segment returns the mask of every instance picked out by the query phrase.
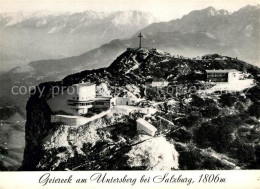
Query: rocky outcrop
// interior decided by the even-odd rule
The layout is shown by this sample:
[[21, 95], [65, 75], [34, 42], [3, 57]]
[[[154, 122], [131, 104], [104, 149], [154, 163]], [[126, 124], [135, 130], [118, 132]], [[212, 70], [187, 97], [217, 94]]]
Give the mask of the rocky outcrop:
[[[164, 137], [153, 138], [146, 136], [140, 136], [136, 131], [135, 126], [131, 120], [127, 120], [123, 117], [119, 120], [114, 120], [113, 122], [112, 114], [108, 114], [108, 115], [81, 126], [74, 126], [55, 124], [57, 125], [49, 124], [53, 127], [42, 129], [41, 137], [31, 138], [31, 141], [27, 143], [25, 161], [24, 160], [23, 170], [80, 170], [113, 169], [131, 169], [164, 170], [178, 169], [178, 154], [174, 148], [174, 145], [166, 141]], [[114, 163], [116, 160], [117, 164]]]
[[133, 147], [127, 154], [128, 157], [129, 155], [128, 165], [133, 168], [136, 167], [146, 167], [147, 170], [167, 170], [178, 169], [179, 165], [178, 164], [178, 157], [179, 155], [177, 151], [175, 150], [174, 145], [167, 141], [166, 138], [162, 137], [157, 137], [153, 138], [146, 136], [140, 136], [140, 135], [136, 137], [136, 139], [140, 143], [134, 146]]
[[28, 100], [26, 109], [27, 111], [27, 120], [25, 128], [25, 144], [26, 142], [24, 153], [24, 159], [22, 167], [19, 169], [24, 170], [36, 170], [36, 166], [41, 158], [42, 158], [43, 150], [41, 147], [41, 143], [45, 136], [47, 136], [53, 126], [50, 123], [51, 110], [50, 109], [45, 100], [39, 98], [35, 96], [36, 97], [33, 97]]

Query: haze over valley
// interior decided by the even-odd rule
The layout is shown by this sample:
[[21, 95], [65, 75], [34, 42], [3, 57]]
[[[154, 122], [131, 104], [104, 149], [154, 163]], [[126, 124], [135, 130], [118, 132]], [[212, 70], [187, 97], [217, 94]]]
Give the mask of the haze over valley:
[[13, 13], [0, 13], [0, 33], [1, 37], [0, 42], [1, 46], [0, 53], [1, 69], [7, 71], [17, 66], [21, 66], [34, 60], [49, 59], [54, 59], [78, 55], [108, 42], [112, 39], [119, 38], [125, 38], [131, 36], [138, 30], [156, 21], [155, 18], [149, 13], [137, 11], [98, 12], [94, 11], [87, 11], [76, 13], [72, 13], [66, 12], [58, 13], [50, 11], [36, 11], [38, 12], [21, 13], [23, 12]]

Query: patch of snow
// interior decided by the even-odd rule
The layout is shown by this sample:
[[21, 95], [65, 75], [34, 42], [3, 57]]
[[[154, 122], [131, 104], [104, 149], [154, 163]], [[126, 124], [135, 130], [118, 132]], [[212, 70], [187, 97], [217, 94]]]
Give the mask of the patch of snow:
[[214, 39], [216, 39], [215, 35], [211, 33], [205, 32], [207, 33], [203, 33], [206, 34], [207, 37]]
[[135, 58], [136, 58], [136, 55], [135, 55], [131, 57], [133, 58], [133, 60], [135, 63], [135, 65], [127, 71], [125, 72], [128, 73], [129, 73], [134, 70], [139, 68], [140, 64], [141, 63], [137, 62]]
[[15, 68], [10, 71], [13, 73], [24, 73], [31, 72], [35, 69], [29, 65], [24, 65], [26, 66], [20, 66]]
[[128, 25], [130, 24], [141, 25], [145, 17], [146, 23], [147, 25], [153, 23], [155, 20], [153, 16], [151, 14], [147, 13], [140, 12], [136, 11], [123, 11], [116, 15], [116, 17], [112, 20], [112, 24], [114, 24], [116, 26]]
[[128, 162], [129, 166], [134, 167], [144, 166], [147, 167], [147, 170], [164, 170], [178, 169], [179, 164], [178, 163], [178, 159], [179, 155], [177, 151], [175, 150], [174, 145], [168, 142], [165, 137], [158, 137], [152, 138], [148, 136], [143, 135], [139, 135], [137, 138], [137, 142], [144, 141], [146, 141], [136, 145], [126, 154], [129, 158]]
[[244, 35], [247, 37], [251, 37], [253, 33], [254, 29], [254, 28], [252, 24], [249, 24], [249, 26], [248, 24], [244, 30]]
[[66, 25], [64, 23], [63, 25], [59, 25], [55, 26], [48, 31], [47, 33], [50, 34], [58, 32], [62, 30]]
[[42, 19], [44, 20], [39, 21], [36, 23], [36, 27], [39, 27], [47, 24], [47, 20], [46, 19]]
[[47, 149], [62, 147], [66, 147], [70, 146], [68, 142], [68, 128], [61, 126], [62, 127], [53, 133], [51, 131], [48, 136], [44, 138], [43, 146], [46, 150]]

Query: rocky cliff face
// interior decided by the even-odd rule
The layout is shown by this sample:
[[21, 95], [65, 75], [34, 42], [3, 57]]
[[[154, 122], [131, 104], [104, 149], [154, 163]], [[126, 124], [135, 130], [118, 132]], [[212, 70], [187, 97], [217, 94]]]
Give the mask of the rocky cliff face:
[[43, 152], [41, 147], [41, 143], [43, 139], [47, 136], [50, 131], [51, 127], [50, 119], [51, 113], [51, 111], [49, 107], [45, 101], [41, 99], [37, 98], [31, 98], [27, 103], [26, 112], [27, 110], [27, 120], [25, 128], [27, 128], [25, 130], [26, 136], [25, 134], [26, 145], [24, 153], [23, 169], [30, 170], [36, 170], [36, 166], [38, 162], [42, 157]]
[[[137, 169], [154, 170], [187, 169], [222, 169], [255, 168], [260, 160], [257, 155], [259, 151], [259, 131], [260, 125], [258, 121], [259, 115], [259, 85], [250, 89], [250, 93], [242, 92], [238, 94], [210, 94], [206, 97], [198, 94], [192, 96], [188, 95], [173, 97], [166, 94], [158, 96], [144, 93], [144, 84], [152, 78], [162, 78], [175, 85], [186, 86], [199, 86], [203, 84], [205, 79], [205, 69], [228, 69], [247, 70], [255, 80], [259, 81], [259, 69], [242, 61], [233, 58], [221, 56], [216, 54], [204, 56], [198, 59], [190, 59], [182, 57], [174, 57], [169, 54], [152, 49], [129, 49], [121, 55], [108, 67], [95, 70], [88, 70], [68, 76], [60, 82], [43, 83], [38, 87], [45, 88], [43, 95], [39, 96], [39, 91], [28, 100], [27, 107], [26, 140], [26, 145], [22, 170], [108, 170]], [[158, 130], [157, 136], [153, 139], [136, 132], [136, 119], [143, 116], [142, 112], [134, 111], [127, 115], [118, 114], [114, 108], [107, 115], [81, 126], [73, 126], [49, 123], [51, 112], [46, 103], [47, 99], [51, 97], [52, 86], [65, 87], [83, 81], [90, 81], [97, 84], [106, 83], [111, 91], [119, 89], [120, 95], [132, 92], [128, 85], [134, 86], [139, 91], [135, 95], [144, 98], [146, 102], [137, 107], [154, 108], [155, 112], [147, 117], [148, 121], [154, 125]]]

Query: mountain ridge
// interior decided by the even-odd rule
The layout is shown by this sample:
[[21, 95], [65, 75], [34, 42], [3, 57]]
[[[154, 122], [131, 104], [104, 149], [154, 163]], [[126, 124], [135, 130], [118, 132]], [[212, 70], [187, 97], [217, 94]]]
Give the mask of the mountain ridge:
[[[259, 8], [250, 7], [245, 9], [249, 16], [245, 16], [237, 11], [229, 15], [216, 16], [204, 19], [208, 22], [202, 22], [202, 26], [207, 28], [202, 31], [198, 29], [197, 24], [193, 25], [188, 22], [182, 25], [177, 25], [173, 27], [188, 28], [183, 31], [168, 31], [167, 28], [171, 26], [171, 21], [166, 23], [167, 27], [158, 24], [153, 24], [138, 32], [130, 38], [121, 40], [117, 39], [113, 40], [106, 44], [80, 55], [61, 59], [35, 61], [24, 67], [14, 69], [6, 74], [1, 75], [1, 82], [4, 89], [0, 92], [9, 97], [12, 85], [18, 85], [33, 86], [43, 82], [60, 80], [66, 76], [86, 69], [96, 69], [109, 66], [109, 64], [127, 48], [139, 47], [137, 36], [141, 31], [143, 35], [142, 42], [144, 47], [156, 48], [170, 53], [176, 56], [193, 57], [202, 56], [206, 54], [212, 54], [216, 53], [240, 59], [255, 65], [259, 65], [258, 59], [260, 61], [259, 52], [260, 47], [258, 42], [259, 36], [259, 26], [256, 15], [259, 14]], [[155, 26], [164, 30], [157, 34]], [[174, 23], [181, 22], [178, 18]], [[147, 30], [152, 27], [151, 31]], [[231, 20], [234, 24], [230, 24]], [[193, 27], [194, 32], [191, 31]], [[226, 19], [226, 16], [230, 18]], [[214, 19], [216, 19], [214, 24]]]
[[[256, 41], [259, 37], [257, 31], [260, 31], [259, 25], [257, 25], [257, 17], [249, 18], [249, 20], [254, 19], [250, 22], [245, 22], [248, 21], [247, 17], [243, 23], [248, 23], [241, 26], [238, 30], [237, 25], [241, 21], [241, 11], [243, 12], [248, 9], [254, 11], [251, 13], [249, 10], [249, 15], [252, 14], [260, 14], [260, 9], [255, 6], [249, 6], [249, 8], [245, 7], [231, 14], [215, 14], [209, 17], [209, 20], [204, 16], [205, 21], [199, 26], [195, 25], [202, 19], [198, 19], [192, 14], [197, 13], [204, 15], [213, 10], [213, 12], [219, 12], [211, 6], [205, 9], [193, 11], [187, 15], [184, 16], [180, 19], [164, 22], [154, 23], [141, 30], [129, 39], [117, 40], [113, 40], [104, 45], [100, 46], [101, 50], [105, 46], [111, 46], [112, 50], [116, 45], [121, 50], [128, 47], [133, 47], [138, 44], [134, 41], [137, 34], [141, 31], [145, 37], [144, 40], [144, 44], [153, 48], [157, 47], [167, 51], [171, 48], [176, 49], [177, 52], [186, 51], [181, 49], [189, 48], [196, 51], [204, 51], [203, 55], [208, 52], [205, 50], [211, 49], [209, 53], [220, 52], [230, 56], [239, 56], [238, 51], [242, 56], [242, 60], [245, 55], [244, 48], [254, 47], [253, 52], [245, 56], [252, 57], [255, 61], [260, 60], [257, 53], [258, 43], [251, 41]], [[184, 44], [186, 39], [191, 38], [186, 34], [193, 35], [194, 40]], [[164, 39], [164, 35], [166, 35], [169, 34], [169, 39]], [[82, 53], [82, 57], [87, 54], [91, 52]], [[37, 61], [35, 61], [29, 64], [37, 64]], [[92, 53], [96, 50], [100, 48], [92, 49]], [[234, 38], [239, 39], [235, 41], [231, 40]], [[163, 44], [168, 40], [168, 45]], [[181, 37], [184, 37], [182, 45]], [[203, 45], [209, 45], [204, 49]], [[201, 44], [200, 40], [205, 40]], [[198, 37], [198, 35], [203, 35], [205, 36]], [[230, 27], [232, 21], [234, 24]], [[179, 53], [185, 56], [185, 53]], [[183, 23], [179, 24], [182, 19]], [[227, 20], [226, 16], [230, 16]], [[156, 41], [155, 37], [159, 37]], [[151, 40], [147, 43], [147, 39]], [[199, 44], [191, 44], [196, 42]], [[241, 27], [245, 27], [242, 30]]]
[[140, 29], [155, 21], [154, 16], [147, 12], [135, 11], [121, 11], [109, 13], [100, 13], [93, 11], [89, 11], [78, 13], [56, 13], [41, 11], [43, 12], [28, 13], [24, 15], [21, 12], [16, 15], [0, 14], [0, 26], [1, 42], [0, 55], [3, 69], [7, 70], [12, 68], [12, 65], [21, 65], [33, 61], [47, 59], [54, 59], [63, 58], [79, 54], [82, 54], [87, 51], [96, 48], [101, 45], [107, 43], [112, 39], [117, 38], [125, 38], [130, 36]]
[[[62, 81], [41, 83], [35, 93], [28, 99], [27, 106], [26, 143], [23, 165], [19, 170], [122, 170], [126, 169], [145, 170], [152, 170], [154, 163], [150, 158], [161, 163], [155, 170], [188, 169], [251, 169], [260, 161], [256, 157], [259, 150], [256, 146], [259, 139], [254, 134], [259, 132], [259, 122], [254, 122], [254, 116], [258, 116], [253, 109], [257, 106], [257, 101], [260, 97], [254, 94], [259, 93], [260, 69], [235, 58], [215, 54], [211, 55], [206, 55], [198, 59], [193, 59], [172, 56], [171, 54], [153, 49], [128, 49], [116, 58], [108, 67], [91, 70], [87, 70], [67, 76]], [[119, 90], [119, 95], [123, 95], [133, 89], [138, 89], [135, 95], [145, 99], [147, 105], [135, 105], [139, 107], [148, 107], [156, 109], [157, 113], [147, 116], [148, 120], [158, 129], [159, 135], [154, 138], [150, 138], [152, 145], [140, 145], [140, 136], [142, 143], [146, 142], [142, 134], [136, 133], [135, 120], [144, 114], [136, 112], [113, 119], [113, 114], [105, 116], [87, 124], [76, 127], [50, 123], [52, 113], [47, 103], [48, 99], [52, 98], [52, 90], [58, 88], [63, 89], [80, 82], [91, 82], [96, 84], [105, 83], [110, 91]], [[172, 97], [165, 92], [164, 97], [145, 87], [147, 81], [153, 78], [163, 78], [173, 85], [186, 86], [200, 86], [205, 84], [205, 69], [236, 69], [242, 71], [246, 70], [256, 80], [257, 86], [250, 88], [248, 93], [230, 94], [209, 94], [205, 97], [200, 94], [189, 96]], [[174, 153], [174, 160], [167, 164], [167, 159], [163, 152], [171, 149]], [[252, 131], [251, 138], [242, 138], [242, 132], [250, 127]], [[158, 151], [156, 138], [161, 137], [159, 141], [165, 144], [166, 149]], [[133, 159], [141, 156], [146, 162], [135, 162], [129, 161], [129, 156]], [[38, 91], [45, 88], [43, 95]], [[168, 122], [162, 124], [162, 119]], [[241, 155], [240, 150], [246, 150]], [[116, 165], [110, 162], [120, 162]], [[214, 135], [210, 134], [214, 128]], [[119, 119], [119, 123], [113, 122]], [[112, 141], [113, 147], [109, 145]], [[106, 127], [111, 128], [106, 131]]]

